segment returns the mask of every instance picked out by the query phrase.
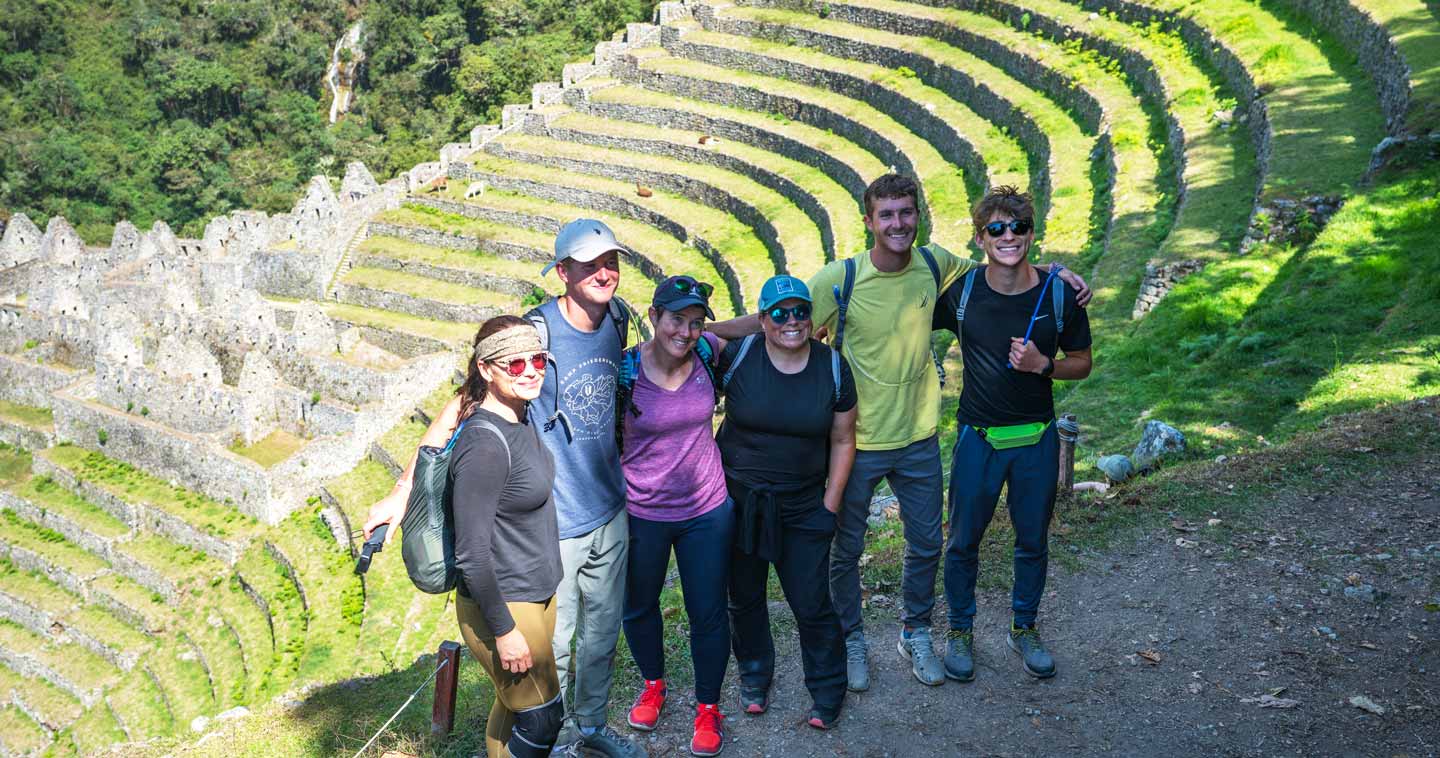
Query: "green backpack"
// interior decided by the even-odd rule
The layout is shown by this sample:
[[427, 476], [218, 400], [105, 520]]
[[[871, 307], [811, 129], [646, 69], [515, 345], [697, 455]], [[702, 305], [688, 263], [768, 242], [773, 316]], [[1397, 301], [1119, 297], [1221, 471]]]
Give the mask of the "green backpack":
[[413, 584], [421, 591], [432, 594], [445, 594], [456, 587], [459, 575], [455, 559], [455, 541], [452, 488], [449, 475], [450, 461], [454, 446], [466, 424], [472, 422], [496, 435], [505, 451], [507, 471], [511, 463], [508, 443], [499, 429], [489, 421], [472, 416], [461, 421], [444, 449], [421, 445], [418, 450], [407, 509], [402, 520], [401, 550], [407, 572]]

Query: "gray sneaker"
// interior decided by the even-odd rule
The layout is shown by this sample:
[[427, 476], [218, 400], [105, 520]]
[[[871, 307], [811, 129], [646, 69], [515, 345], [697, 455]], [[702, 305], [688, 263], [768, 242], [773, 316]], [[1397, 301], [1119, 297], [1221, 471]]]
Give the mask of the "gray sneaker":
[[1021, 628], [1012, 626], [1008, 639], [1009, 647], [1020, 656], [1025, 672], [1036, 678], [1052, 678], [1056, 672], [1053, 658], [1045, 648], [1036, 627]]
[[918, 627], [910, 631], [908, 639], [902, 630], [897, 646], [900, 653], [911, 661], [913, 674], [918, 681], [929, 686], [937, 686], [944, 683], [945, 677], [942, 663], [934, 653], [930, 627]]
[[563, 755], [584, 756], [604, 756], [608, 758], [649, 758], [646, 750], [631, 740], [617, 733], [606, 724], [588, 736], [576, 731], [579, 741], [569, 748], [573, 751]]
[[971, 629], [952, 629], [947, 632], [947, 650], [943, 660], [946, 677], [961, 682], [968, 682], [973, 680], [975, 676], [973, 652], [973, 633]]
[[847, 659], [847, 689], [853, 692], [861, 692], [869, 689], [869, 676], [867, 656], [868, 650], [868, 644], [861, 629], [857, 629], [848, 634], [845, 640]]

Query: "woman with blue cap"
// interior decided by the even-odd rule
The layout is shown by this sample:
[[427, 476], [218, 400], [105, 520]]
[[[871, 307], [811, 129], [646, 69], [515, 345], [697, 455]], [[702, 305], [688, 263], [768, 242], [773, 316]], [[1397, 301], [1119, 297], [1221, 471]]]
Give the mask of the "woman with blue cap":
[[844, 637], [828, 591], [829, 553], [836, 517], [855, 454], [856, 390], [846, 359], [811, 337], [811, 296], [803, 280], [782, 274], [768, 280], [761, 289], [759, 303], [762, 332], [728, 344], [721, 354], [722, 385], [726, 394], [726, 416], [717, 436], [728, 490], [736, 506], [737, 522], [729, 583], [729, 605], [732, 645], [739, 669], [741, 706], [748, 715], [765, 713], [776, 662], [765, 596], [769, 567], [772, 563], [797, 622], [806, 685], [814, 702], [806, 723], [827, 730], [837, 721], [847, 685]]

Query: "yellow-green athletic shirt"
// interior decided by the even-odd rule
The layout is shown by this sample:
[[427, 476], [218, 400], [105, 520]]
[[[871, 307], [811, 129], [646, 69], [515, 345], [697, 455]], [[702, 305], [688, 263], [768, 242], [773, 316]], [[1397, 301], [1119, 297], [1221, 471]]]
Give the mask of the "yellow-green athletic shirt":
[[[848, 310], [842, 352], [852, 368], [858, 396], [857, 448], [863, 450], [894, 450], [936, 434], [941, 391], [931, 355], [931, 324], [938, 293], [931, 272], [919, 252], [912, 250], [910, 265], [898, 272], [880, 272], [872, 265], [868, 250], [856, 256], [856, 279]], [[813, 300], [812, 320], [815, 328], [828, 327], [832, 340], [836, 332], [838, 311], [833, 289], [845, 281], [842, 261], [828, 263], [808, 283]], [[977, 264], [972, 260], [958, 257], [935, 244], [930, 245], [941, 274], [940, 292]]]

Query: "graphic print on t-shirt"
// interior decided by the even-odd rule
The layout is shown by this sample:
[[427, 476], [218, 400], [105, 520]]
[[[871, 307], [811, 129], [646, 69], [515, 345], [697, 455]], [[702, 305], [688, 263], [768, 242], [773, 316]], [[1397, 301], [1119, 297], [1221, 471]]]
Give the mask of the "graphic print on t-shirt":
[[577, 440], [591, 440], [613, 435], [616, 381], [618, 366], [616, 362], [603, 358], [592, 358], [577, 365], [563, 375], [560, 382], [562, 387], [561, 409], [571, 421], [572, 429]]

